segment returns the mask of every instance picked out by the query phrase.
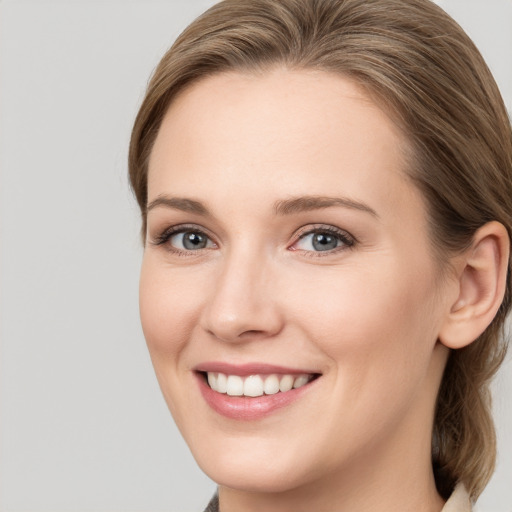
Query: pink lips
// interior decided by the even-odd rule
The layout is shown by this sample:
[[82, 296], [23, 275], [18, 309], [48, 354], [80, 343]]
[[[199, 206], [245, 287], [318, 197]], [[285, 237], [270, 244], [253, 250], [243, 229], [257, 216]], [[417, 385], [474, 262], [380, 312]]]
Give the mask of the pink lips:
[[208, 384], [202, 373], [211, 372], [218, 372], [230, 375], [237, 375], [242, 377], [252, 375], [288, 374], [295, 375], [316, 373], [309, 370], [301, 370], [266, 364], [255, 363], [238, 365], [219, 362], [210, 362], [201, 364], [194, 368], [201, 393], [208, 405], [216, 412], [230, 419], [250, 421], [261, 419], [275, 411], [293, 403], [309, 390], [316, 381], [316, 379], [299, 388], [274, 394], [255, 397], [237, 396], [232, 396], [214, 391]]

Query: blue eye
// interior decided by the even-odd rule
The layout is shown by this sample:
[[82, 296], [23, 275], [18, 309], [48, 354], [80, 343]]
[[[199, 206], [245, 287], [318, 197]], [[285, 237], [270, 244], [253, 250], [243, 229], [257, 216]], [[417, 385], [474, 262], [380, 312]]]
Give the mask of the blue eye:
[[193, 251], [213, 247], [214, 245], [207, 235], [199, 231], [191, 231], [183, 231], [172, 234], [168, 239], [170, 245], [175, 249], [187, 251]]
[[323, 228], [310, 231], [300, 236], [299, 240], [294, 244], [293, 249], [303, 250], [303, 251], [326, 252], [335, 250], [344, 247], [350, 247], [354, 244], [354, 240], [344, 233], [332, 228], [328, 229]]

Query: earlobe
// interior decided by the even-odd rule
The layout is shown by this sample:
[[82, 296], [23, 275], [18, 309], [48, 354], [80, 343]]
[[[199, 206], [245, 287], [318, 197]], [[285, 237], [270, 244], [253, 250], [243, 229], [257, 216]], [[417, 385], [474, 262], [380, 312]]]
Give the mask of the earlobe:
[[506, 287], [506, 282], [509, 258], [510, 242], [507, 231], [501, 223], [494, 221], [483, 225], [475, 234], [471, 247], [467, 249], [458, 262], [459, 273], [457, 282], [459, 289], [458, 296], [451, 306], [439, 335], [440, 342], [449, 348], [458, 349], [470, 344], [479, 337], [493, 320], [502, 302]]

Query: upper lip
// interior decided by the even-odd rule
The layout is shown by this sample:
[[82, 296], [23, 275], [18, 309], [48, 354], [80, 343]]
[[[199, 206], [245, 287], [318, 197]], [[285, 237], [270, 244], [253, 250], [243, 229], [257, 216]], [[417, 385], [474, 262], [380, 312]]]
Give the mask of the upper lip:
[[309, 369], [300, 369], [265, 363], [261, 363], [257, 362], [253, 363], [235, 364], [217, 361], [199, 363], [193, 369], [198, 372], [216, 372], [231, 375], [246, 376], [260, 374], [266, 375], [275, 374], [289, 374], [293, 375], [314, 374], [319, 374], [320, 372]]

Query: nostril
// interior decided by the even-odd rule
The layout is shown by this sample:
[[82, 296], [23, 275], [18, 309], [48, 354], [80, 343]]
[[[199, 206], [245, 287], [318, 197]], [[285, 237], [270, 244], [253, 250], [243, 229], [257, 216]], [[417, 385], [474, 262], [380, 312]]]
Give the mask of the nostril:
[[267, 335], [264, 331], [260, 330], [249, 330], [242, 332], [239, 336], [240, 338], [259, 337], [266, 337]]
[[218, 340], [226, 342], [240, 342], [242, 341], [247, 342], [265, 339], [273, 336], [279, 332], [278, 330], [275, 332], [256, 329], [246, 329], [240, 328], [239, 330], [234, 326], [217, 326], [217, 328], [206, 329], [209, 335]]

